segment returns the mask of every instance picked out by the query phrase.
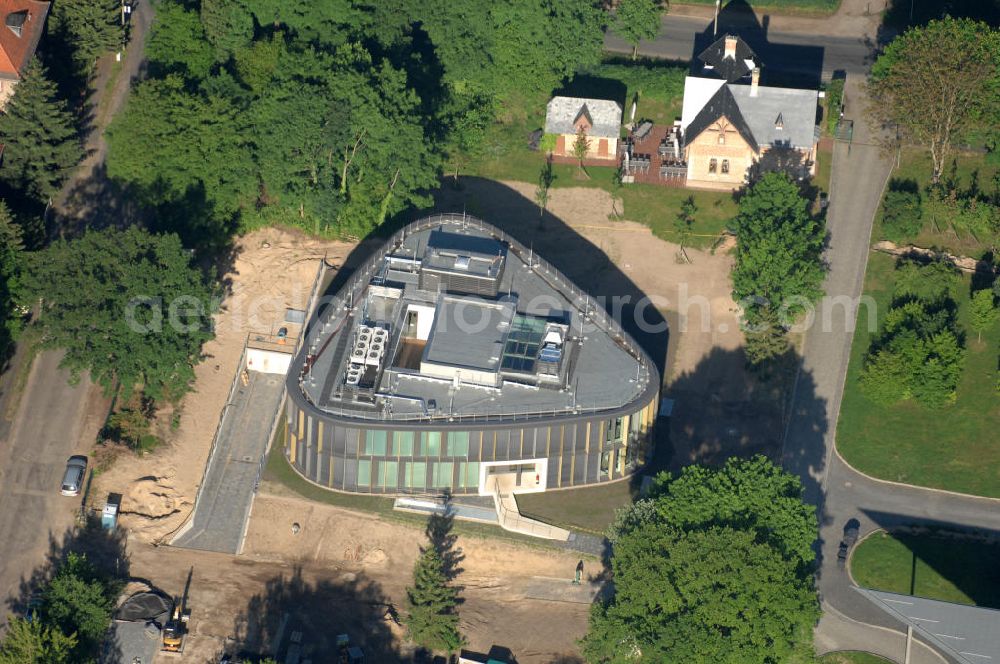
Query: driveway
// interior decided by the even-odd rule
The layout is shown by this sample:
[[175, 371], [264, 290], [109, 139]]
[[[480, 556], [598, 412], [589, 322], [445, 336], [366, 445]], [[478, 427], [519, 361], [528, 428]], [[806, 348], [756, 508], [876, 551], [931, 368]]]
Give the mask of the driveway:
[[250, 371], [247, 385], [238, 384], [224, 410], [203, 481], [196, 499], [195, 509], [188, 522], [171, 541], [172, 546], [234, 554], [240, 553], [245, 530], [270, 434], [284, 390], [284, 376]]
[[8, 612], [15, 609], [24, 589], [21, 584], [31, 579], [34, 571], [43, 566], [52, 547], [61, 545], [64, 536], [73, 525], [83, 498], [61, 497], [59, 489], [67, 458], [74, 454], [88, 454], [107, 413], [107, 402], [85, 376], [76, 386], [68, 385], [69, 373], [58, 368], [62, 353], [51, 351], [41, 353], [34, 362], [9, 435], [0, 442], [0, 589], [7, 604], [0, 612], [0, 625], [5, 624]]

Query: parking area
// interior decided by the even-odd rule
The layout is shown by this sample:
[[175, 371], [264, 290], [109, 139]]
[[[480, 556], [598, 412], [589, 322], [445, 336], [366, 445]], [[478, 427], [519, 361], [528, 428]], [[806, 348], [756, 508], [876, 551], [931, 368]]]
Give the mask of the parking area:
[[271, 430], [283, 391], [283, 375], [248, 371], [246, 384], [240, 381], [224, 411], [202, 486], [199, 490], [194, 512], [188, 523], [171, 541], [172, 546], [235, 554], [239, 552], [244, 530]]

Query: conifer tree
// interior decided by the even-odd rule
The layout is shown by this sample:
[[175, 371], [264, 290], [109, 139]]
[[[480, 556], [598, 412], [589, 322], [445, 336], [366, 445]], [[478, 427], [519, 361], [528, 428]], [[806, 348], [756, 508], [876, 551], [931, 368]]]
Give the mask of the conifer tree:
[[21, 81], [8, 103], [4, 114], [0, 114], [0, 143], [5, 145], [3, 163], [0, 169], [0, 179], [28, 196], [44, 201], [54, 196], [73, 167], [82, 157], [82, 147], [70, 112], [66, 103], [58, 98], [55, 85], [48, 79], [44, 68], [36, 57], [28, 66]]
[[88, 67], [101, 55], [117, 50], [122, 46], [122, 7], [121, 0], [60, 0], [53, 9], [53, 20], [56, 24], [55, 28], [63, 33], [73, 48], [73, 57], [81, 66]]
[[0, 200], [0, 362], [4, 359], [10, 347], [20, 323], [20, 317], [15, 310], [17, 286], [17, 277], [22, 247], [20, 229], [13, 222], [5, 203]]
[[414, 585], [407, 589], [409, 612], [406, 622], [412, 640], [421, 646], [433, 650], [451, 652], [459, 648], [464, 641], [458, 631], [458, 616], [456, 608], [459, 601], [457, 589], [450, 585], [444, 570], [444, 562], [436, 547], [430, 546], [423, 551], [414, 568]]

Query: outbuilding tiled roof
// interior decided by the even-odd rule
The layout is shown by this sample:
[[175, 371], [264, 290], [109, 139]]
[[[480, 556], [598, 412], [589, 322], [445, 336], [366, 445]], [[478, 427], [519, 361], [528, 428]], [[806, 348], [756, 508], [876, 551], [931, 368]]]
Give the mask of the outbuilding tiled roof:
[[622, 107], [616, 102], [609, 100], [554, 96], [547, 106], [545, 132], [552, 134], [574, 134], [577, 130], [575, 124], [582, 113], [591, 120], [592, 126], [587, 132], [588, 136], [603, 138], [619, 138], [622, 116]]
[[35, 53], [44, 28], [45, 20], [51, 4], [37, 0], [0, 0], [0, 76], [8, 78], [19, 78], [25, 67]]

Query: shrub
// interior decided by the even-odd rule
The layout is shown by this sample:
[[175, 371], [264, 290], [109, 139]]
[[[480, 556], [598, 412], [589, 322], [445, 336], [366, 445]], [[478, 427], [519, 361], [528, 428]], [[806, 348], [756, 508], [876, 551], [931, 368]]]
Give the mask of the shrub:
[[[883, 203], [882, 229], [884, 237], [895, 242], [901, 242], [911, 239], [919, 233], [923, 225], [921, 201], [915, 182], [910, 181], [902, 181], [894, 180], [890, 184]], [[908, 186], [912, 182], [912, 188]]]

